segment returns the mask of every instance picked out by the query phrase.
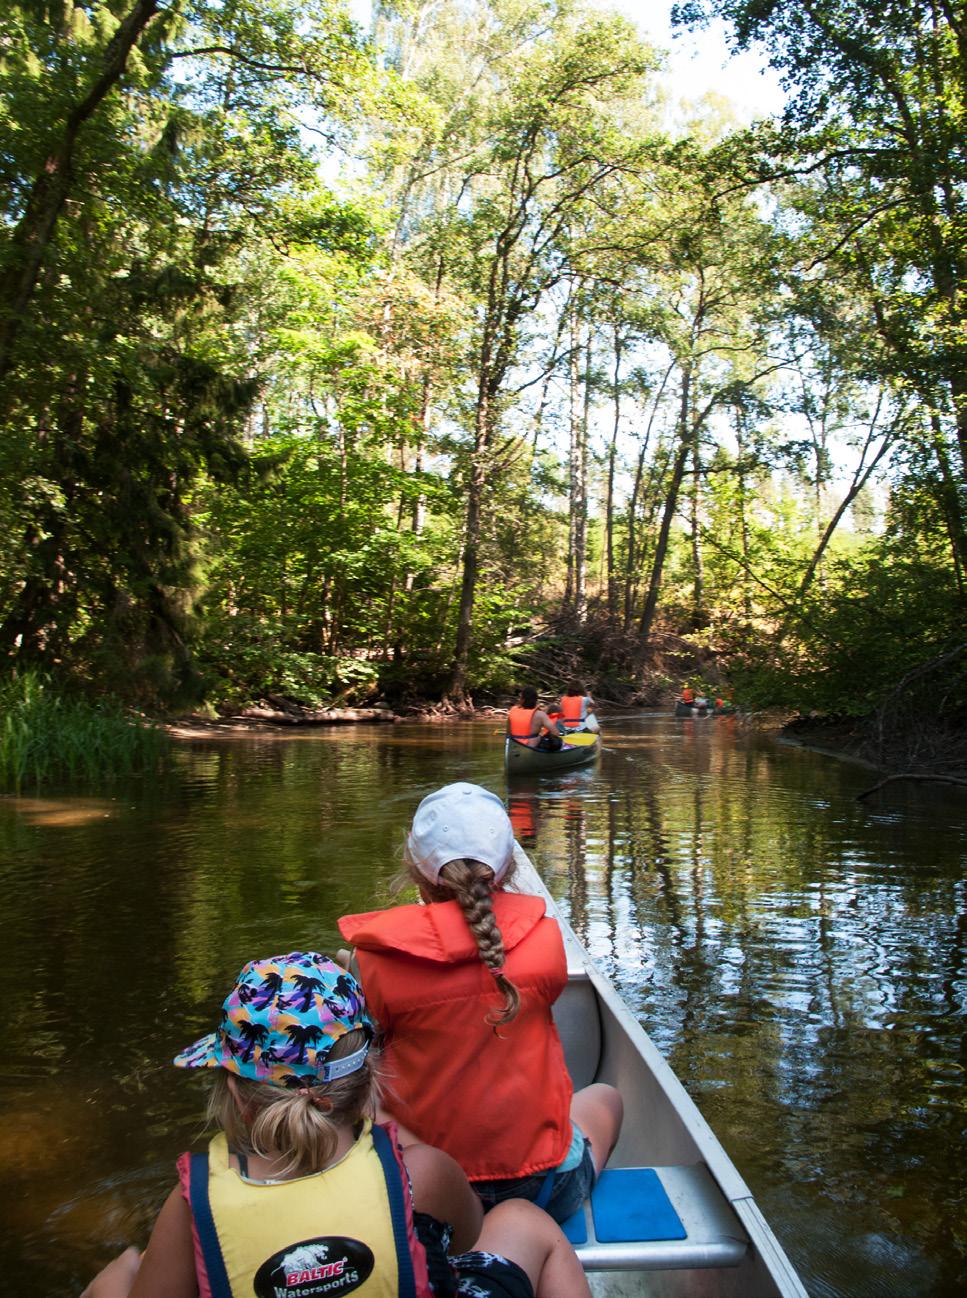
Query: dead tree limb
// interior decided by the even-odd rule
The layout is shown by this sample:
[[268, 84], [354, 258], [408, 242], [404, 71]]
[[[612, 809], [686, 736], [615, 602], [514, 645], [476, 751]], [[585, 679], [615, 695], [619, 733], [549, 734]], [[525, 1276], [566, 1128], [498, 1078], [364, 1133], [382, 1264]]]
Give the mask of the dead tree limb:
[[967, 779], [948, 775], [923, 773], [897, 773], [889, 776], [870, 788], [856, 795], [856, 800], [863, 800], [892, 782], [904, 780], [941, 782], [967, 788]]

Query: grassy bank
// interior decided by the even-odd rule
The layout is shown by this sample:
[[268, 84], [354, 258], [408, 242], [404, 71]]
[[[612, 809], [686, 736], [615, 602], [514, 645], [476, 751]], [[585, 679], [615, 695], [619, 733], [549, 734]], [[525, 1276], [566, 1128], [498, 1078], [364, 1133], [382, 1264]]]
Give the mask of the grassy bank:
[[9, 790], [40, 786], [62, 779], [100, 780], [155, 770], [164, 760], [170, 743], [163, 728], [130, 713], [114, 702], [92, 702], [60, 692], [41, 677], [25, 674], [4, 683], [0, 689], [0, 784]]

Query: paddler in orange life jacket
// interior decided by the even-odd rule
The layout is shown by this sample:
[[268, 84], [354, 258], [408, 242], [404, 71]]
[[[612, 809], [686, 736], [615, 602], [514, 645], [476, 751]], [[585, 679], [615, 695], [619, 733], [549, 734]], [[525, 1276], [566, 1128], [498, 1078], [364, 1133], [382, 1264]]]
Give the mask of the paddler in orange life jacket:
[[548, 714], [537, 706], [538, 698], [536, 689], [532, 686], [525, 686], [520, 691], [518, 703], [508, 710], [507, 723], [507, 735], [512, 738], [526, 742], [531, 746], [547, 751], [555, 751], [563, 746], [555, 724]]
[[402, 1149], [394, 1126], [373, 1123], [378, 1091], [373, 1032], [359, 985], [348, 972], [317, 952], [296, 952], [247, 963], [224, 1004], [219, 1027], [175, 1058], [177, 1066], [214, 1070], [209, 1113], [223, 1127], [204, 1153], [178, 1159], [179, 1182], [162, 1207], [144, 1255], [131, 1247], [95, 1277], [81, 1298], [273, 1298], [282, 1292], [300, 1298], [332, 1298], [351, 1291], [355, 1298], [454, 1298], [466, 1292], [485, 1298], [591, 1298], [581, 1265], [558, 1226], [541, 1209], [520, 1200], [502, 1204], [483, 1222], [480, 1204], [458, 1163], [440, 1150], [409, 1140]]
[[562, 713], [563, 725], [565, 730], [598, 729], [593, 698], [585, 693], [583, 685], [578, 679], [571, 679], [566, 686], [566, 692], [562, 695], [558, 709]]
[[682, 689], [681, 694], [681, 702], [688, 705], [694, 704], [696, 695], [688, 684], [685, 684]]
[[[398, 1122], [415, 1136], [452, 1155], [467, 1174], [486, 1209], [512, 1199], [529, 1199], [563, 1223], [582, 1205], [617, 1139], [622, 1113], [621, 1095], [609, 1084], [593, 1083], [574, 1093], [551, 1008], [567, 984], [567, 959], [559, 925], [545, 914], [544, 898], [514, 891], [515, 847], [513, 828], [499, 797], [480, 786], [459, 782], [435, 791], [420, 801], [407, 839], [404, 861], [424, 903], [339, 918], [339, 930], [353, 945], [367, 999], [381, 1027], [391, 1086], [384, 1102]], [[572, 1291], [563, 1288], [555, 1298], [571, 1298]]]

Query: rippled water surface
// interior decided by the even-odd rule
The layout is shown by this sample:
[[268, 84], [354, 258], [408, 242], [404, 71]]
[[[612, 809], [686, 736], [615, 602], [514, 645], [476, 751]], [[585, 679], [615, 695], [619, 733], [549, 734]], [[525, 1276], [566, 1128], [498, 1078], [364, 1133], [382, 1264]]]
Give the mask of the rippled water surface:
[[183, 743], [170, 777], [104, 792], [0, 799], [4, 1063], [0, 1073], [0, 1285], [22, 1298], [78, 1293], [93, 1270], [128, 1242], [141, 1242], [172, 1181], [174, 1157], [199, 1135], [204, 1087], [170, 1068], [170, 1056], [214, 1025], [218, 1005], [245, 959], [302, 947], [335, 948], [339, 914], [388, 904], [407, 822], [421, 794], [450, 779], [469, 778], [506, 795], [517, 832], [590, 950], [667, 1056], [739, 1167], [815, 1298], [958, 1298], [967, 1291], [967, 1196], [964, 1176], [967, 800], [948, 787], [894, 786], [862, 804], [855, 795], [874, 781], [863, 769], [742, 732], [731, 719], [683, 720], [647, 715], [611, 721], [598, 768], [506, 785], [495, 721], [440, 727], [361, 727]]

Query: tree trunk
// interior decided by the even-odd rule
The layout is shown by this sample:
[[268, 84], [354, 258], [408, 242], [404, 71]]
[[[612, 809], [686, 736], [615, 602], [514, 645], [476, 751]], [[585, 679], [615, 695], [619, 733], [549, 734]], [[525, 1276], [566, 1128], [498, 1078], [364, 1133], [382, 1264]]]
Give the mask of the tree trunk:
[[622, 340], [618, 326], [614, 326], [614, 369], [612, 387], [614, 414], [612, 433], [608, 451], [605, 509], [605, 541], [606, 593], [609, 615], [614, 619], [617, 611], [617, 589], [614, 552], [614, 485], [618, 437], [621, 413], [620, 369], [622, 356]]
[[744, 565], [742, 579], [742, 599], [744, 615], [747, 622], [751, 621], [753, 611], [752, 606], [751, 588], [748, 576], [750, 564], [749, 525], [748, 525], [745, 463], [745, 441], [742, 417], [740, 413], [737, 422], [736, 436], [737, 446], [737, 461], [738, 465], [736, 494], [739, 517], [740, 543], [742, 558]]
[[[893, 424], [883, 438], [881, 445], [868, 466], [862, 468], [862, 457], [849, 488], [840, 504], [827, 524], [796, 592], [793, 607], [798, 607], [813, 581], [827, 547], [839, 523], [847, 510], [869, 479], [877, 465], [895, 441], [896, 419]], [[790, 611], [784, 618], [773, 638], [777, 645], [786, 637], [793, 620], [793, 615]], [[863, 453], [871, 445], [873, 432], [872, 426]]]
[[68, 113], [60, 139], [48, 156], [34, 181], [22, 216], [10, 238], [7, 265], [0, 279], [0, 381], [6, 375], [12, 362], [13, 349], [35, 289], [45, 255], [53, 237], [56, 224], [72, 185], [74, 156], [80, 130], [124, 74], [129, 54], [158, 9], [158, 0], [138, 0], [121, 23], [105, 50], [101, 73], [80, 100]]
[[624, 586], [624, 631], [630, 630], [632, 618], [633, 592], [636, 585], [635, 577], [638, 558], [637, 549], [637, 512], [647, 447], [647, 440], [640, 449], [637, 461], [636, 473], [628, 509], [628, 518], [627, 553]]
[[569, 360], [569, 453], [568, 460], [569, 482], [568, 537], [566, 580], [564, 602], [567, 607], [574, 608], [576, 587], [577, 521], [576, 502], [576, 468], [577, 449], [580, 439], [579, 386], [579, 354], [580, 346], [578, 316], [575, 309], [571, 316]]
[[967, 531], [957, 482], [951, 467], [948, 447], [938, 414], [934, 413], [931, 418], [932, 443], [941, 478], [941, 502], [951, 547], [954, 571], [962, 597], [964, 592], [964, 575], [967, 564]]
[[475, 443], [470, 469], [466, 504], [461, 588], [454, 656], [450, 687], [450, 696], [459, 703], [465, 701], [467, 674], [472, 633], [472, 619], [479, 564], [479, 550], [482, 500], [486, 479], [486, 455], [490, 442], [491, 399], [489, 366], [487, 362], [485, 340], [485, 357], [481, 367], [475, 422]]
[[648, 423], [638, 456], [635, 479], [628, 512], [628, 531], [627, 564], [624, 587], [624, 630], [629, 633], [632, 623], [632, 608], [637, 586], [637, 514], [646, 457], [656, 416], [668, 382], [675, 367], [674, 360], [666, 369], [653, 401]]
[[668, 546], [669, 536], [687, 461], [693, 447], [689, 427], [690, 389], [691, 369], [688, 365], [683, 371], [679, 419], [679, 445], [673, 466], [650, 576], [649, 587], [640, 624], [640, 636], [643, 650], [647, 648], [656, 613], [663, 568]]
[[584, 387], [581, 415], [577, 425], [578, 440], [575, 448], [573, 505], [574, 517], [574, 607], [576, 622], [581, 627], [587, 620], [587, 449], [591, 377], [592, 343], [589, 325], [585, 349], [585, 364]]
[[693, 432], [691, 451], [693, 478], [689, 495], [691, 526], [691, 545], [693, 572], [693, 600], [692, 621], [694, 629], [703, 629], [708, 622], [705, 605], [703, 554], [701, 544], [701, 494], [702, 472], [700, 429], [696, 426]]

